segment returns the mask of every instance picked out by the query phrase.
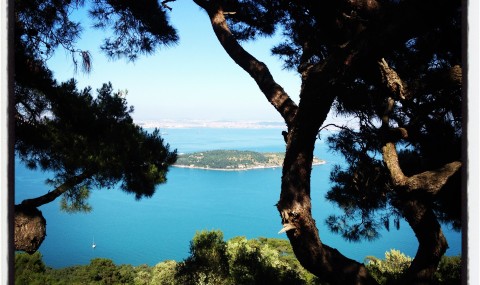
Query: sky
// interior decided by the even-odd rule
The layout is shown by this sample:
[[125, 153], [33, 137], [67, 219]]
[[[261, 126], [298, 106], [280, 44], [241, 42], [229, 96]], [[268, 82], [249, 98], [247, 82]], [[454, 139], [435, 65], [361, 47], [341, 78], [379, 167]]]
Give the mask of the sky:
[[[91, 51], [93, 67], [89, 74], [82, 73], [81, 68], [76, 72], [70, 55], [60, 48], [47, 63], [54, 73], [55, 78], [60, 82], [73, 78], [77, 80], [79, 89], [90, 85], [96, 91], [103, 83], [111, 82], [115, 90], [128, 90], [127, 103], [134, 106], [135, 111], [132, 115], [135, 121], [185, 120], [242, 121], [282, 121], [281, 117], [260, 91], [254, 80], [227, 55], [216, 38], [213, 31], [207, 14], [191, 1], [176, 1], [168, 3], [171, 7], [170, 18], [171, 22], [178, 32], [180, 39], [178, 45], [162, 48], [154, 54], [141, 56], [134, 62], [128, 62], [124, 59], [110, 60], [99, 50], [104, 31], [91, 29], [92, 22], [85, 13], [75, 13], [75, 19], [81, 22], [84, 28], [82, 38], [77, 45], [79, 49]], [[297, 104], [300, 87], [300, 78], [296, 72], [284, 70], [280, 59], [271, 55], [270, 49], [279, 39], [271, 38], [243, 44], [244, 48], [261, 61], [267, 64], [274, 78]]]

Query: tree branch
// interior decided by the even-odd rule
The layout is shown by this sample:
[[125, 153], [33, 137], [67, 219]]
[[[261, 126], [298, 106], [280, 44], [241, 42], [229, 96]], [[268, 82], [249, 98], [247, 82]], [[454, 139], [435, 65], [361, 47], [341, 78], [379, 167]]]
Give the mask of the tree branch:
[[449, 247], [440, 225], [434, 212], [429, 205], [422, 200], [414, 198], [402, 202], [401, 207], [402, 213], [414, 232], [419, 244], [414, 260], [403, 276], [401, 280], [398, 284], [431, 284], [433, 276], [437, 268], [441, 258]]
[[390, 173], [392, 179], [392, 183], [396, 186], [402, 186], [406, 185], [406, 180], [407, 182], [408, 177], [404, 175], [399, 163], [398, 156], [395, 146], [394, 142], [387, 142], [382, 149], [383, 160], [386, 166]]
[[[461, 162], [457, 161], [449, 163], [438, 169], [424, 172], [409, 177], [405, 176], [400, 166], [398, 156], [394, 142], [387, 138], [386, 142], [382, 149], [383, 159], [391, 175], [392, 181], [395, 186], [403, 188], [408, 192], [419, 190], [426, 191], [427, 193], [434, 194], [438, 193], [452, 175], [456, 173], [461, 168]], [[379, 64], [381, 72], [382, 81], [390, 94], [395, 94], [399, 99], [403, 100], [408, 99], [409, 95], [406, 86], [395, 71], [389, 67], [386, 61], [382, 58]], [[393, 133], [389, 125], [389, 116], [393, 111], [395, 103], [394, 98], [387, 97], [386, 108], [382, 117], [382, 128], [385, 133]], [[403, 137], [409, 136], [404, 128], [395, 128], [395, 130], [399, 130]]]
[[408, 178], [406, 186], [407, 186], [407, 191], [422, 190], [432, 194], [437, 194], [440, 190], [446, 183], [448, 179], [456, 173], [461, 167], [462, 163], [458, 161], [453, 162], [449, 163], [438, 169], [424, 172], [419, 174], [417, 174]]
[[381, 73], [382, 81], [387, 88], [391, 93], [396, 95], [400, 100], [404, 100], [410, 97], [409, 94], [408, 88], [406, 84], [400, 77], [395, 70], [390, 67], [383, 57], [379, 62], [380, 71]]
[[85, 172], [69, 179], [59, 186], [53, 190], [43, 195], [36, 198], [28, 199], [22, 201], [21, 204], [22, 206], [31, 207], [38, 207], [51, 202], [76, 185], [87, 179], [91, 176], [89, 173]]
[[394, 186], [404, 188], [406, 192], [420, 191], [424, 191], [431, 194], [437, 194], [447, 182], [449, 178], [455, 174], [461, 167], [462, 163], [458, 161], [451, 162], [438, 169], [427, 171], [408, 177], [403, 172], [400, 166], [394, 142], [387, 142], [382, 149], [384, 162], [390, 172]]
[[403, 172], [400, 166], [398, 156], [394, 142], [386, 142], [382, 149], [382, 153], [385, 164], [390, 173], [394, 186], [404, 188], [406, 192], [418, 191], [420, 190], [434, 195], [438, 193], [447, 182], [449, 178], [455, 174], [461, 167], [462, 163], [458, 161], [451, 162], [438, 169], [427, 171], [408, 177]]
[[298, 108], [297, 106], [280, 85], [276, 83], [267, 66], [258, 60], [244, 49], [233, 36], [225, 19], [224, 12], [221, 6], [217, 5], [214, 1], [194, 0], [194, 2], [205, 10], [208, 14], [214, 31], [221, 45], [233, 60], [253, 78], [269, 102], [271, 103], [284, 119], [287, 125], [290, 128]]

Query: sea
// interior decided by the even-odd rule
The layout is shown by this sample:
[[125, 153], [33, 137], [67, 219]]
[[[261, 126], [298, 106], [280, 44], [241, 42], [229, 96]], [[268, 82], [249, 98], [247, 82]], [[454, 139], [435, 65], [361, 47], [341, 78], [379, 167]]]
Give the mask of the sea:
[[[271, 168], [237, 171], [219, 171], [171, 167], [167, 175], [168, 183], [158, 186], [153, 197], [136, 200], [134, 196], [117, 189], [93, 189], [89, 201], [94, 210], [88, 213], [67, 213], [60, 211], [59, 201], [54, 201], [39, 208], [47, 221], [47, 235], [39, 250], [47, 266], [54, 268], [89, 264], [92, 258], [109, 258], [116, 264], [147, 265], [151, 266], [166, 260], [181, 261], [189, 256], [189, 245], [196, 232], [204, 230], [222, 230], [225, 240], [238, 236], [244, 236], [249, 239], [261, 237], [288, 239], [285, 234], [277, 234], [282, 227], [279, 214], [275, 206], [280, 196], [281, 168]], [[406, 222], [402, 221], [398, 231], [393, 226], [389, 231], [381, 230], [381, 237], [373, 241], [349, 242], [338, 235], [330, 232], [324, 221], [329, 215], [342, 213], [335, 205], [326, 201], [325, 195], [330, 186], [329, 176], [332, 165], [344, 163], [342, 157], [328, 149], [325, 138], [329, 135], [325, 131], [316, 143], [314, 155], [327, 162], [313, 167], [311, 182], [312, 211], [323, 243], [335, 248], [348, 257], [361, 262], [368, 256], [384, 257], [386, 251], [396, 249], [410, 256], [415, 256], [418, 244], [414, 234]], [[172, 150], [177, 149], [178, 153], [223, 149], [248, 150], [262, 152], [284, 151], [286, 147], [279, 127], [244, 128], [194, 127], [190, 128], [161, 128], [161, 135]], [[28, 170], [17, 158], [15, 177], [15, 203], [19, 203], [24, 199], [39, 196], [51, 190], [45, 182], [52, 173]], [[446, 255], [460, 255], [462, 249], [461, 234], [443, 224], [443, 230], [450, 245]]]

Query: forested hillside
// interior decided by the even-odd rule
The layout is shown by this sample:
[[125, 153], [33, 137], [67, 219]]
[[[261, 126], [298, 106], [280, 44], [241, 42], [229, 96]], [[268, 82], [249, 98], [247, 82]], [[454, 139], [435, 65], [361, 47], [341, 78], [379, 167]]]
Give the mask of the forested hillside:
[[[273, 152], [263, 153], [251, 151], [227, 150], [213, 150], [211, 151], [205, 151], [179, 155], [178, 159], [175, 166], [182, 167], [230, 170], [240, 170], [256, 168], [281, 167], [284, 159], [285, 153], [277, 153]], [[314, 158], [314, 164], [319, 164], [324, 163], [324, 161]]]

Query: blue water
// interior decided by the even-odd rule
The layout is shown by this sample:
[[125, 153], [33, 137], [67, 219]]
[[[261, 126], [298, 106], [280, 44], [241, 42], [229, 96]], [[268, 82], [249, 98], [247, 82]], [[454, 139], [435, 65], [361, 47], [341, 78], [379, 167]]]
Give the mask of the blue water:
[[[277, 234], [281, 227], [280, 218], [275, 206], [280, 193], [281, 168], [244, 171], [214, 171], [179, 168], [170, 168], [167, 184], [159, 186], [153, 198], [135, 201], [134, 197], [117, 189], [92, 191], [89, 201], [93, 208], [91, 213], [68, 214], [60, 211], [58, 201], [39, 207], [47, 221], [47, 236], [40, 249], [47, 265], [56, 268], [80, 264], [88, 264], [93, 257], [111, 258], [116, 264], [147, 264], [151, 266], [168, 259], [180, 261], [189, 255], [189, 243], [196, 231], [218, 229], [222, 230], [226, 240], [235, 236], [287, 238]], [[314, 166], [312, 176], [312, 209], [323, 242], [338, 249], [345, 255], [359, 261], [370, 255], [383, 257], [385, 252], [394, 248], [414, 257], [418, 245], [415, 236], [406, 223], [402, 222], [400, 230], [383, 231], [381, 238], [373, 242], [350, 243], [329, 232], [324, 222], [327, 216], [340, 210], [325, 201], [324, 194], [328, 189], [330, 169], [334, 163], [342, 163], [341, 158], [328, 151], [324, 141], [317, 141], [315, 155], [326, 160], [328, 164]], [[180, 153], [216, 149], [234, 149], [260, 151], [284, 151], [284, 144], [280, 129], [220, 129], [198, 128], [194, 129], [164, 129], [163, 139]], [[28, 170], [16, 161], [16, 204], [26, 198], [41, 195], [50, 189], [43, 183], [49, 174]], [[461, 234], [444, 227], [444, 231], [450, 246], [447, 255], [461, 254]], [[93, 239], [97, 245], [94, 250], [91, 246]]]

